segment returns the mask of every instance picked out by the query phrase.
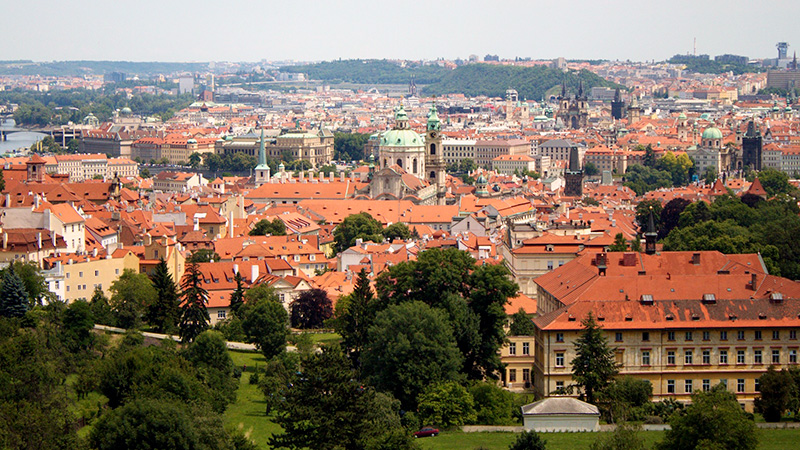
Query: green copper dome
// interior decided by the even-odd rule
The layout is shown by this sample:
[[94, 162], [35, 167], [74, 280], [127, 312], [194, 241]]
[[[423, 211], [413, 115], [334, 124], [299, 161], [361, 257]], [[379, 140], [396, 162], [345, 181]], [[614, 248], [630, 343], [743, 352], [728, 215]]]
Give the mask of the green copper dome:
[[128, 115], [132, 114], [132, 110], [128, 107], [127, 106], [123, 108], [122, 108], [120, 112], [121, 114]]
[[440, 122], [435, 104], [432, 105], [429, 111], [427, 123], [427, 130], [439, 130], [441, 121]]
[[414, 131], [410, 129], [393, 129], [384, 133], [380, 142], [381, 147], [424, 147], [424, 140]]
[[723, 136], [720, 130], [716, 127], [712, 125], [712, 126], [705, 129], [702, 134], [702, 139], [721, 139], [724, 137]]
[[687, 118], [687, 117], [684, 112], [681, 112], [679, 116], [678, 117], [679, 120], [686, 120]]
[[702, 113], [700, 117], [701, 120], [709, 120], [710, 116], [710, 114], [708, 113]]

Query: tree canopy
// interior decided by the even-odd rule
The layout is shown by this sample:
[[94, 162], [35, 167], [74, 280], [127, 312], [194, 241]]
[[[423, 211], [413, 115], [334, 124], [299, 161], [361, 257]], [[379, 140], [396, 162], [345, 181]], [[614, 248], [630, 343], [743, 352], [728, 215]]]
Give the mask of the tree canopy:
[[709, 392], [697, 391], [692, 395], [692, 403], [681, 412], [672, 415], [669, 421], [671, 429], [666, 431], [664, 439], [657, 447], [661, 450], [693, 450], [697, 448], [713, 448], [723, 450], [753, 450], [757, 448], [758, 440], [755, 423], [740, 406], [735, 395], [727, 390], [725, 386], [720, 384], [714, 387]]
[[581, 322], [583, 329], [579, 337], [574, 344], [576, 354], [575, 358], [571, 361], [573, 378], [577, 387], [581, 388], [581, 397], [585, 398], [587, 402], [594, 404], [596, 394], [609, 386], [618, 372], [618, 365], [615, 360], [614, 351], [610, 348], [601, 328], [597, 323], [591, 311]]
[[333, 233], [335, 246], [337, 253], [345, 250], [355, 245], [357, 239], [379, 243], [383, 241], [382, 224], [366, 212], [354, 214], [347, 217], [335, 228]]
[[286, 226], [283, 221], [276, 217], [271, 221], [263, 219], [255, 223], [254, 227], [250, 230], [249, 235], [254, 236], [263, 236], [267, 235], [278, 236], [282, 236], [286, 235]]

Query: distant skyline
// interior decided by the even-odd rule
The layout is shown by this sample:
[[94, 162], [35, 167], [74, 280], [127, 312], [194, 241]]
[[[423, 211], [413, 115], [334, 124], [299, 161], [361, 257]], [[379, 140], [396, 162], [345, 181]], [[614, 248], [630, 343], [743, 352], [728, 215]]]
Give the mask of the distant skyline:
[[734, 54], [757, 58], [775, 58], [778, 41], [789, 42], [789, 56], [800, 48], [800, 28], [793, 23], [800, 14], [800, 0], [772, 0], [762, 3], [740, 0], [677, 0], [656, 2], [645, 0], [611, 0], [604, 2], [581, 0], [557, 2], [508, 0], [493, 1], [411, 0], [396, 2], [361, 0], [316, 1], [304, 0], [269, 1], [141, 0], [134, 2], [30, 0], [16, 1], [0, 6], [4, 26], [1, 60], [27, 59], [37, 61], [66, 60], [191, 61], [327, 60], [365, 58], [386, 59], [464, 59], [471, 55], [498, 54], [501, 58], [528, 57], [535, 59], [601, 59], [642, 61], [659, 60], [693, 51], [693, 39], [697, 37], [697, 54]]

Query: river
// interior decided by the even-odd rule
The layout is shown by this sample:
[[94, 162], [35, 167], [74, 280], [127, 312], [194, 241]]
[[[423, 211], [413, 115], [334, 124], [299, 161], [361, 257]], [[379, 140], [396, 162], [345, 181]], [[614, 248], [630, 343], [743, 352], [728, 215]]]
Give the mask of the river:
[[[7, 135], [7, 141], [0, 141], [0, 154], [11, 152], [20, 149], [26, 149], [35, 143], [41, 140], [47, 135], [42, 133], [34, 132], [16, 132]], [[2, 123], [2, 127], [15, 127], [15, 123], [13, 119], [10, 119]]]

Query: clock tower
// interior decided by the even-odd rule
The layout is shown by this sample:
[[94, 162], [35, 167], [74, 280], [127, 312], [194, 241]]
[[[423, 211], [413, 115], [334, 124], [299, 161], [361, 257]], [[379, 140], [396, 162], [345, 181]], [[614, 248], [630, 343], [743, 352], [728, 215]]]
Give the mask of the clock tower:
[[446, 165], [443, 152], [441, 130], [441, 123], [434, 103], [430, 109], [428, 115], [425, 139], [426, 150], [425, 157], [425, 166], [428, 172], [427, 177], [427, 181], [436, 186], [437, 205], [445, 205], [446, 185]]

